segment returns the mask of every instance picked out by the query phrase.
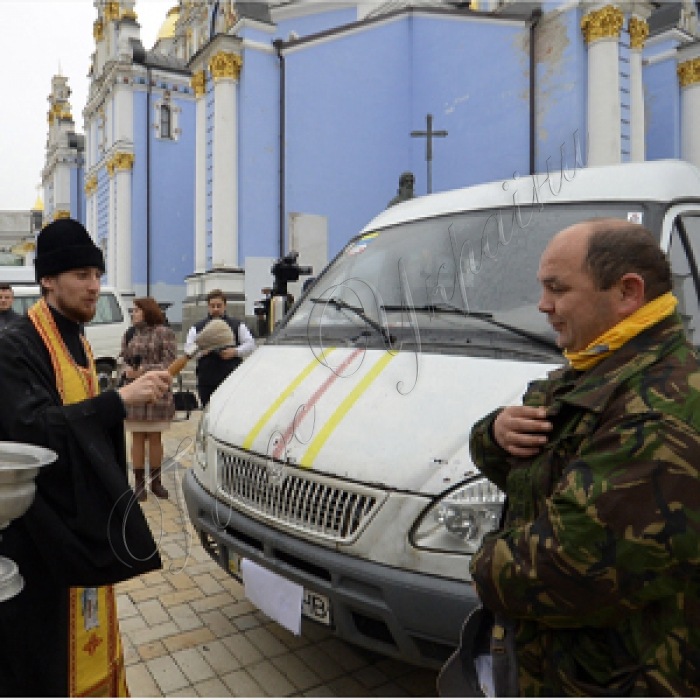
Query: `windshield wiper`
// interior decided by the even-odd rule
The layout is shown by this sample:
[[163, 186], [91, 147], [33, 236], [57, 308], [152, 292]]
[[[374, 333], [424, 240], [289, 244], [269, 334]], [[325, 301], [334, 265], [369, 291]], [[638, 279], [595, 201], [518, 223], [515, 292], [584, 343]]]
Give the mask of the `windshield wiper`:
[[346, 302], [342, 300], [334, 298], [311, 298], [309, 301], [313, 303], [322, 303], [329, 304], [341, 311], [351, 311], [373, 329], [380, 333], [385, 341], [391, 345], [394, 341], [394, 339], [383, 326], [376, 321], [365, 314], [364, 309], [350, 305]]
[[528, 339], [551, 350], [555, 350], [559, 354], [561, 354], [561, 350], [554, 341], [516, 326], [514, 326], [499, 321], [494, 318], [492, 313], [479, 311], [468, 311], [460, 307], [444, 302], [440, 302], [419, 307], [413, 307], [398, 305], [389, 305], [380, 307], [387, 311], [414, 311], [422, 313], [448, 312], [475, 319], [503, 329], [520, 336]]

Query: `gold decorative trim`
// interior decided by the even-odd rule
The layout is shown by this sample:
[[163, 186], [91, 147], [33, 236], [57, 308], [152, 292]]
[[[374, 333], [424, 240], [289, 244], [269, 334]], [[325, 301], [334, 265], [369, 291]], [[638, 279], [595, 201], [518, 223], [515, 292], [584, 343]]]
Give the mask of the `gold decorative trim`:
[[114, 155], [113, 161], [114, 167], [118, 170], [132, 170], [134, 163], [134, 155], [130, 153], [118, 153]]
[[134, 9], [127, 9], [122, 12], [121, 17], [123, 19], [127, 19], [138, 20], [138, 18], [137, 14]]
[[93, 26], [93, 36], [96, 42], [102, 41], [104, 38], [104, 23], [100, 20], [96, 20]]
[[630, 36], [630, 49], [642, 49], [649, 33], [648, 23], [644, 20], [636, 17], [631, 17], [628, 24], [628, 29]]
[[65, 106], [60, 104], [54, 104], [51, 108], [48, 113], [48, 121], [49, 125], [53, 125], [54, 121], [59, 120], [68, 120], [72, 121], [73, 118], [69, 106]]
[[52, 220], [55, 221], [61, 219], [69, 219], [70, 217], [70, 212], [66, 210], [56, 210], [53, 214]]
[[104, 10], [104, 20], [108, 23], [114, 20], [118, 20], [121, 14], [121, 10], [119, 2], [115, 1], [111, 1], [106, 3]]
[[594, 11], [583, 17], [581, 21], [581, 27], [586, 44], [605, 38], [614, 37], [619, 38], [622, 27], [624, 23], [624, 15], [620, 9], [611, 5], [609, 5], [599, 10]]
[[111, 178], [114, 176], [115, 166], [114, 160], [113, 159], [109, 161], [108, 161], [105, 166], [108, 172], [109, 177]]
[[696, 58], [678, 64], [677, 71], [681, 88], [700, 83], [700, 58]]
[[236, 54], [220, 51], [211, 58], [209, 65], [209, 70], [214, 80], [218, 80], [228, 78], [239, 79], [242, 66], [242, 57]]
[[90, 197], [97, 189], [97, 178], [94, 174], [92, 177], [88, 179], [85, 183], [84, 189], [86, 194]]
[[195, 96], [199, 97], [203, 96], [206, 92], [206, 74], [204, 70], [202, 70], [194, 73], [191, 79], [191, 85], [195, 92]]

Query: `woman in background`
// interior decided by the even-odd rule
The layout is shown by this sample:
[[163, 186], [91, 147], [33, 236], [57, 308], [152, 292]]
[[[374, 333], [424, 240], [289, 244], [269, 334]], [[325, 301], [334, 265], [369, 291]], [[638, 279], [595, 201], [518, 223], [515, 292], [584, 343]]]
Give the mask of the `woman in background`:
[[[133, 332], [127, 331], [122, 341], [122, 356], [125, 362], [124, 377], [126, 381], [132, 381], [149, 370], [166, 369], [177, 357], [177, 344], [174, 332], [168, 326], [163, 312], [153, 297], [135, 298], [132, 313]], [[172, 390], [168, 390], [159, 400], [151, 403], [128, 407], [125, 428], [132, 433], [132, 462], [135, 480], [134, 491], [139, 501], [145, 501], [147, 497], [145, 485], [145, 459], [147, 442], [150, 476], [150, 489], [157, 498], [168, 498], [168, 492], [161, 483], [161, 466], [163, 458], [162, 433], [168, 429], [175, 412]]]

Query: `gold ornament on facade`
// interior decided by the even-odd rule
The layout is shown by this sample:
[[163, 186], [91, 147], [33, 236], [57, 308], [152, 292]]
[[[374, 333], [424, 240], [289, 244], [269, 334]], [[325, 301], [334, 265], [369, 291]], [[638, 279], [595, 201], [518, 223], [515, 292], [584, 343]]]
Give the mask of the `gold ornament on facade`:
[[644, 20], [635, 17], [631, 17], [628, 25], [628, 29], [630, 36], [630, 48], [635, 49], [642, 49], [649, 33], [648, 23]]
[[676, 67], [681, 88], [700, 83], [700, 58], [696, 58], [681, 63]]
[[624, 23], [624, 15], [620, 9], [611, 5], [609, 5], [601, 9], [590, 13], [583, 17], [581, 21], [581, 27], [585, 41], [589, 44], [600, 39], [614, 37], [618, 38]]
[[119, 20], [121, 13], [121, 9], [118, 1], [112, 1], [106, 3], [104, 10], [104, 16], [105, 22], [109, 23], [114, 20]]
[[56, 210], [53, 215], [53, 221], [55, 221], [61, 219], [66, 219], [70, 218], [70, 212], [66, 210]]
[[118, 170], [131, 170], [133, 166], [134, 162], [134, 155], [130, 153], [119, 153], [114, 155], [113, 161], [114, 167]]
[[122, 12], [121, 17], [123, 19], [131, 19], [135, 21], [138, 19], [137, 13], [136, 13], [134, 9], [127, 9]]
[[93, 34], [95, 41], [102, 41], [104, 38], [104, 25], [101, 20], [97, 20], [93, 26]]
[[89, 196], [95, 192], [97, 188], [97, 176], [93, 176], [87, 180], [84, 187], [85, 193]]
[[195, 96], [199, 97], [203, 96], [206, 92], [206, 75], [204, 70], [202, 70], [194, 73], [191, 79], [191, 85], [195, 92]]
[[215, 81], [220, 79], [231, 78], [238, 80], [242, 67], [242, 59], [240, 55], [221, 51], [212, 57], [209, 64], [209, 70], [212, 76]]

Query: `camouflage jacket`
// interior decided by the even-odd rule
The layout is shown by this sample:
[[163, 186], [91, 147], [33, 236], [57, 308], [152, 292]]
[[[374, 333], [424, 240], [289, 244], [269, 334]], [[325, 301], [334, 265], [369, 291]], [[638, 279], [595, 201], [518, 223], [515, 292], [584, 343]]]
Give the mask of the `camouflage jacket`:
[[473, 459], [483, 472], [509, 496], [502, 530], [488, 536], [470, 568], [483, 605], [516, 621], [520, 695], [651, 695], [694, 696], [700, 695], [700, 367], [695, 350], [685, 341], [680, 318], [675, 314], [636, 337], [587, 373], [563, 368], [530, 385], [524, 399], [525, 405], [545, 406], [554, 428], [544, 449], [536, 457], [525, 460], [511, 457], [494, 442], [490, 428], [498, 412], [492, 413], [474, 426], [470, 445]]

